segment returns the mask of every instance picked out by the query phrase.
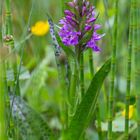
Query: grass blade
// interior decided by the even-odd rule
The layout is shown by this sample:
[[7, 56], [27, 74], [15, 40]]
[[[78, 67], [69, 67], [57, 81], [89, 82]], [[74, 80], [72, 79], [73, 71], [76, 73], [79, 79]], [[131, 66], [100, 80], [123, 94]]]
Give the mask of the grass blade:
[[126, 109], [125, 118], [125, 139], [128, 140], [129, 138], [129, 107], [130, 101], [131, 85], [131, 81], [132, 65], [132, 49], [133, 45], [132, 47], [133, 43], [133, 15], [134, 9], [133, 5], [134, 6], [133, 4], [134, 0], [131, 0], [130, 2], [131, 6], [130, 11], [130, 15], [129, 30], [129, 36], [128, 51], [127, 66], [127, 81], [126, 96], [126, 104], [125, 111]]
[[6, 107], [5, 109], [6, 104], [6, 100], [5, 96], [6, 98], [5, 94], [6, 92], [5, 79], [5, 75], [6, 77], [5, 73], [5, 69], [4, 62], [1, 62], [1, 57], [0, 60], [0, 140], [7, 140], [7, 137], [6, 130], [7, 132], [6, 127]]
[[117, 39], [118, 27], [117, 29], [118, 21], [118, 0], [116, 0], [115, 3], [115, 11], [116, 9], [115, 17], [114, 26], [113, 41], [112, 57], [111, 64], [111, 76], [110, 89], [109, 100], [109, 104], [108, 119], [108, 140], [112, 140], [113, 136], [112, 138], [112, 124], [113, 114], [113, 110], [114, 94], [115, 81], [116, 71], [116, 55], [117, 43]]
[[140, 10], [139, 6], [140, 6], [139, 0], [135, 0], [134, 3], [136, 5], [135, 9], [134, 20], [134, 39], [135, 55], [135, 88], [136, 100], [136, 104], [137, 120], [137, 140], [140, 140], [140, 122], [139, 124], [140, 120], [140, 91], [139, 93], [140, 89], [140, 85], [139, 87], [140, 79], [140, 60], [139, 62], [140, 58], [140, 47], [139, 49], [140, 43], [139, 37], [140, 35], [140, 27], [139, 29], [140, 21], [139, 17], [140, 15]]

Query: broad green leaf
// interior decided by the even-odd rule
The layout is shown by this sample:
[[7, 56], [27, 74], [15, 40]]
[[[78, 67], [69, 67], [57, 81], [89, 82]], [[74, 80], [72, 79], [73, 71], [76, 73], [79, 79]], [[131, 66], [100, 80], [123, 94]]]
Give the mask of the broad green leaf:
[[64, 139], [69, 140], [79, 140], [85, 129], [86, 129], [90, 122], [93, 116], [94, 111], [95, 111], [97, 100], [99, 95], [99, 91], [101, 87], [103, 82], [110, 70], [110, 67], [111, 63], [110, 58], [100, 69], [95, 75], [92, 80], [90, 85], [86, 93], [81, 102], [78, 106], [76, 112], [71, 121], [69, 127], [64, 136]]
[[29, 106], [28, 105], [21, 97], [17, 96], [10, 95], [10, 103], [12, 110], [12, 115], [14, 122], [15, 127], [17, 126], [19, 130], [20, 136], [24, 139], [25, 136], [26, 138], [26, 139], [43, 140], [54, 140], [53, 134], [51, 130], [46, 122], [41, 116], [41, 115], [34, 110]]

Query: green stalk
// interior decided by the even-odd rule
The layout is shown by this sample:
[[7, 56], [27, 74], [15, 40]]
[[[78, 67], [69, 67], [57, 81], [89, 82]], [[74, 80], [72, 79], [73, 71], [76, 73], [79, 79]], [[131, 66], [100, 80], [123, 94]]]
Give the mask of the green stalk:
[[[80, 83], [81, 97], [81, 101], [83, 99], [85, 91], [84, 82], [84, 52], [81, 52], [80, 57]], [[84, 133], [81, 139], [82, 140], [86, 139], [85, 138], [85, 133]]]
[[[5, 69], [7, 72], [7, 69], [13, 70], [14, 80], [13, 82], [8, 85], [9, 86], [11, 91], [12, 91], [12, 93], [19, 95], [19, 81], [17, 71], [17, 62], [16, 53], [14, 53], [16, 52], [11, 53], [12, 51], [10, 50], [13, 50], [15, 46], [14, 43], [14, 39], [12, 35], [13, 35], [12, 28], [11, 12], [11, 5], [10, 0], [5, 0], [4, 3], [5, 1], [6, 13], [5, 11], [6, 15], [6, 19], [5, 17], [6, 21], [5, 20], [6, 24], [6, 30], [4, 38], [4, 43], [8, 48], [9, 46], [9, 53], [10, 53], [12, 54], [10, 58], [9, 58], [7, 62], [6, 60], [7, 66]], [[9, 114], [6, 115], [8, 115], [9, 123], [8, 121], [9, 125], [8, 123], [9, 131], [8, 129], [9, 133], [13, 128], [13, 127], [10, 122], [12, 121], [10, 112], [10, 109], [8, 93], [7, 92], [6, 98], [7, 102], [6, 107], [8, 111]]]
[[[11, 54], [11, 50], [15, 48], [14, 39], [12, 35], [13, 34], [12, 29], [11, 13], [11, 5], [10, 0], [5, 0], [6, 12], [6, 35], [4, 39], [5, 44], [9, 47], [10, 47], [10, 52]], [[12, 70], [13, 68], [14, 74], [13, 72], [14, 76], [14, 81], [13, 92], [14, 92], [18, 95], [20, 94], [19, 85], [19, 81], [17, 71], [17, 61], [16, 54], [17, 53], [13, 52], [13, 56], [12, 59], [13, 61], [8, 62], [9, 64], [9, 66]]]
[[97, 128], [99, 140], [103, 140], [103, 136], [102, 131], [101, 123], [100, 110], [99, 106], [99, 102], [98, 100], [96, 107], [97, 116], [96, 114], [97, 124]]
[[5, 0], [6, 10], [6, 34], [8, 35], [12, 35], [12, 26], [11, 15], [11, 11], [10, 0]]
[[5, 79], [6, 78], [5, 71], [5, 66], [3, 61], [2, 63], [1, 57], [0, 55], [0, 140], [8, 140], [7, 136], [7, 132], [6, 125], [7, 127], [6, 121], [7, 123], [6, 116], [6, 111], [5, 104], [6, 106], [5, 102], [6, 104], [6, 97], [5, 99], [6, 95], [5, 97], [6, 90]]
[[2, 11], [3, 1], [0, 1], [0, 140], [8, 140], [7, 133], [7, 129], [6, 129], [8, 125], [7, 121], [6, 110], [6, 94], [7, 92], [6, 87], [7, 89], [6, 80], [6, 73], [5, 66], [4, 57], [6, 56], [3, 56], [5, 51], [4, 50], [3, 46], [2, 48], [3, 44], [2, 35], [2, 29], [3, 31], [2, 26], [3, 28], [2, 23]]
[[81, 93], [81, 97], [85, 96], [84, 95], [85, 90], [84, 85], [84, 55], [82, 51], [80, 58], [80, 83]]
[[140, 7], [139, 7], [140, 5], [139, 0], [134, 1], [136, 2], [135, 7], [134, 23], [134, 28], [135, 28], [134, 32], [135, 46], [135, 84], [136, 100], [136, 104], [137, 120], [137, 140], [140, 140], [140, 85], [139, 87], [140, 79], [140, 60], [139, 62], [140, 58], [140, 42], [139, 38], [140, 34], [140, 26], [139, 28], [140, 22], [140, 18], [139, 20], [140, 12]]
[[116, 57], [117, 41], [117, 33], [118, 17], [118, 0], [115, 0], [115, 17], [114, 26], [113, 41], [113, 46], [112, 55], [111, 70], [111, 74], [110, 89], [109, 101], [108, 116], [108, 140], [112, 140], [113, 139], [112, 132], [112, 125], [113, 113], [113, 109], [114, 93], [114, 85], [115, 87], [114, 83], [115, 79], [116, 65]]
[[127, 82], [126, 97], [126, 104], [125, 111], [126, 109], [125, 118], [125, 139], [128, 140], [129, 138], [129, 109], [130, 99], [131, 85], [131, 81], [132, 65], [132, 48], [133, 42], [132, 44], [133, 38], [133, 34], [132, 36], [133, 32], [133, 2], [135, 1], [131, 0], [130, 1], [131, 5], [130, 12], [130, 16], [129, 31], [129, 36], [128, 51], [127, 66]]
[[94, 74], [94, 72], [93, 59], [93, 53], [92, 49], [89, 49], [89, 65], [91, 76], [92, 78]]
[[[9, 65], [9, 68], [13, 69], [14, 74], [13, 72], [14, 76], [14, 87], [13, 92], [15, 92], [18, 96], [20, 94], [19, 83], [18, 75], [17, 70], [17, 57], [15, 52], [14, 51], [12, 57], [10, 61], [8, 61]], [[5, 45], [11, 48], [14, 48], [15, 44], [14, 46], [14, 38], [11, 36], [6, 36], [4, 40]]]
[[2, 45], [2, 9], [3, 3], [4, 2], [0, 1], [0, 45]]

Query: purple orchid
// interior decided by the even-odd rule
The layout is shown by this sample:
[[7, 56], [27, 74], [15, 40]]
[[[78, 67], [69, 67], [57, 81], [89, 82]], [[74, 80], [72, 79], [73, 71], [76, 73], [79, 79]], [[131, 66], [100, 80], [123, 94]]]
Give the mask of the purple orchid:
[[[72, 10], [66, 10], [64, 11], [65, 17], [59, 21], [62, 26], [59, 32], [59, 34], [61, 38], [63, 43], [67, 46], [75, 46], [79, 44], [80, 39], [82, 39], [85, 33], [90, 31], [93, 30], [93, 34], [90, 40], [85, 43], [84, 44], [84, 49], [87, 48], [92, 48], [93, 51], [97, 52], [101, 50], [97, 45], [97, 41], [101, 40], [101, 38], [105, 35], [100, 35], [95, 32], [101, 28], [101, 25], [95, 24], [96, 18], [96, 14], [94, 10], [95, 8], [96, 7], [92, 6], [88, 0], [81, 0], [79, 1], [82, 1], [82, 7], [79, 6], [78, 3], [79, 0], [75, 0], [71, 1], [73, 2], [68, 2], [69, 7], [70, 6]], [[81, 25], [81, 24], [85, 26], [84, 27], [82, 26]], [[75, 10], [76, 12], [76, 13], [74, 12]]]

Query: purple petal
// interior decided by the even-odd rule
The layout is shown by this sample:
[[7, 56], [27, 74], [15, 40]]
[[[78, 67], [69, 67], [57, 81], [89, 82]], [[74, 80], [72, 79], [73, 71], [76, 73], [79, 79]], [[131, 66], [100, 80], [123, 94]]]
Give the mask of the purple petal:
[[74, 17], [74, 15], [71, 11], [67, 10], [64, 11], [65, 15], [67, 15], [73, 17]]
[[[79, 7], [77, 3], [78, 3], [78, 0], [73, 0], [73, 2], [68, 2], [68, 4], [73, 10], [68, 9], [64, 11], [65, 15], [65, 17], [59, 22], [62, 26], [60, 29], [59, 34], [63, 43], [67, 46], [76, 46], [79, 42], [79, 38], [80, 40], [83, 36], [83, 34], [86, 30], [87, 32], [89, 31], [93, 28], [94, 30], [93, 34], [90, 40], [91, 41], [86, 42], [86, 47], [91, 48], [94, 50], [92, 51], [98, 52], [101, 50], [97, 45], [96, 43], [106, 34], [102, 34], [102, 35], [96, 33], [97, 30], [101, 28], [101, 25], [93, 23], [96, 21], [96, 16], [95, 18], [96, 12], [94, 11], [95, 7], [90, 4], [88, 0], [81, 0], [82, 4], [82, 7]], [[79, 30], [80, 25], [79, 21], [80, 22], [76, 17], [80, 17], [81, 19], [84, 23], [81, 24], [85, 25], [85, 27], [83, 31], [81, 30]], [[78, 9], [81, 8], [82, 10], [82, 12]], [[74, 11], [77, 11], [76, 16]], [[83, 20], [84, 19], [82, 18], [87, 18]], [[93, 24], [94, 25], [94, 29], [93, 26]]]
[[88, 2], [90, 1], [86, 1], [85, 5], [87, 6], [85, 7], [88, 7], [90, 3]]
[[63, 24], [62, 25], [66, 23], [65, 19], [61, 19], [59, 22], [59, 24]]
[[72, 21], [72, 17], [67, 15], [66, 18], [67, 21]]
[[86, 6], [83, 6], [82, 11], [82, 15], [83, 17], [86, 13], [86, 9], [87, 10]]
[[91, 25], [86, 25], [85, 28], [86, 31], [92, 30], [90, 29], [92, 28]]
[[90, 38], [92, 39], [87, 43], [87, 47], [92, 48], [93, 51], [98, 52], [101, 50], [96, 44], [96, 40], [95, 42], [94, 38]]
[[100, 35], [95, 32], [94, 31], [94, 35], [93, 36], [94, 40], [101, 40], [102, 37], [106, 35], [104, 34]]
[[95, 24], [94, 26], [94, 30], [97, 30], [101, 28], [102, 26], [98, 24]]
[[96, 52], [100, 52], [101, 51], [101, 47], [100, 49], [97, 45], [92, 48], [92, 50]]
[[68, 5], [71, 7], [75, 7], [75, 3], [73, 2], [68, 2]]
[[94, 12], [95, 13], [93, 10], [96, 8], [94, 6], [90, 6], [89, 12], [91, 13]]
[[89, 23], [93, 22], [97, 19], [93, 17], [89, 19], [85, 22]]

